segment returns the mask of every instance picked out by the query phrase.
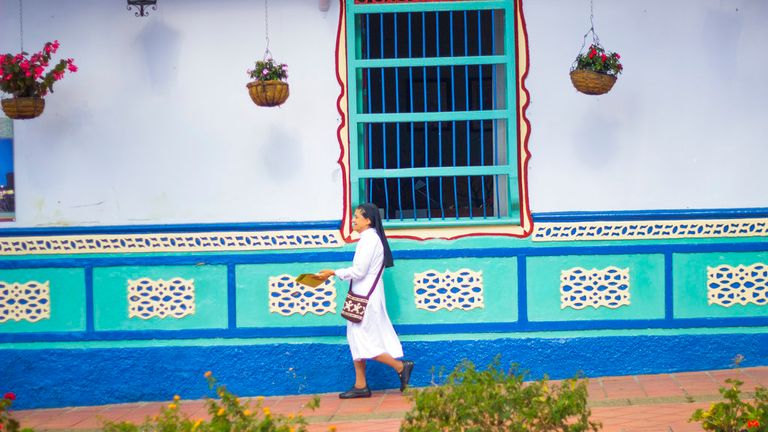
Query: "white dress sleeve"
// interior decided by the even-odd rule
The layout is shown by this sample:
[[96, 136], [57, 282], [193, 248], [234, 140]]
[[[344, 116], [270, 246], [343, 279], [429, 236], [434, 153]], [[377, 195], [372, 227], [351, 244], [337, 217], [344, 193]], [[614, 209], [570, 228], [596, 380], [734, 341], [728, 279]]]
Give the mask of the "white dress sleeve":
[[378, 235], [362, 235], [355, 250], [352, 266], [335, 270], [336, 276], [343, 280], [359, 280], [364, 278], [368, 272], [371, 264], [373, 260], [376, 249], [376, 244], [375, 240], [378, 240]]

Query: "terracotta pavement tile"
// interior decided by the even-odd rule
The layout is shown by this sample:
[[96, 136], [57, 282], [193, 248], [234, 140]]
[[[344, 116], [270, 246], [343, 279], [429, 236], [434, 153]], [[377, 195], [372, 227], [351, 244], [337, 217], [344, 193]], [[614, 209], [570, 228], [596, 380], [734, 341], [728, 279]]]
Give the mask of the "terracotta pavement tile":
[[757, 368], [748, 368], [744, 370], [745, 373], [753, 377], [759, 381], [764, 385], [768, 386], [768, 367], [759, 367]]
[[588, 399], [595, 400], [602, 400], [606, 398], [606, 396], [600, 379], [590, 379], [587, 385], [588, 395]]
[[688, 395], [707, 395], [718, 394], [718, 388], [721, 386], [712, 377], [703, 372], [698, 372], [694, 373], [678, 373], [672, 374], [674, 378], [680, 385]]
[[603, 388], [608, 399], [643, 397], [646, 395], [639, 383], [632, 377], [622, 377], [620, 378], [607, 378], [602, 380]]
[[646, 376], [638, 376], [639, 383], [645, 392], [646, 396], [651, 397], [678, 396], [685, 396], [685, 393], [678, 383], [669, 375], [664, 375], [657, 378], [645, 375]]
[[351, 399], [342, 401], [337, 414], [341, 415], [373, 413], [380, 404], [381, 400], [378, 398], [369, 398], [367, 399], [363, 398], [361, 399]]
[[335, 426], [337, 432], [395, 432], [399, 431], [401, 419], [386, 419], [384, 420], [350, 421], [351, 422], [329, 422], [310, 424], [308, 428], [309, 432], [324, 432], [328, 431], [330, 426]]

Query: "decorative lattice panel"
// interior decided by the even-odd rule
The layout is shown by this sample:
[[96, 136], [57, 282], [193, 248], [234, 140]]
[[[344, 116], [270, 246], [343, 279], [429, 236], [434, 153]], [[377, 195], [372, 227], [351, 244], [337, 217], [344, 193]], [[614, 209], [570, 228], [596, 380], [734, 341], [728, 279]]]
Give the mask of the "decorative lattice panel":
[[724, 265], [716, 267], [707, 267], [708, 305], [716, 304], [727, 308], [735, 304], [746, 305], [751, 303], [757, 305], [764, 306], [768, 304], [768, 265], [761, 263], [757, 263], [749, 266], [740, 265], [735, 267]]
[[172, 317], [176, 319], [195, 314], [195, 291], [193, 279], [174, 278], [169, 280], [142, 278], [137, 280], [128, 280], [128, 298], [129, 318], [138, 318], [143, 319]]
[[176, 252], [276, 250], [280, 249], [338, 247], [345, 244], [338, 231], [306, 230], [308, 231], [277, 231], [243, 232], [129, 234], [22, 237], [5, 237], [0, 239], [0, 255], [57, 254], [149, 252]]
[[322, 315], [326, 313], [336, 313], [336, 293], [335, 282], [330, 278], [315, 288], [295, 282], [295, 276], [285, 274], [269, 278], [269, 312], [286, 316], [311, 313], [318, 315]]
[[601, 270], [594, 268], [590, 270], [579, 267], [561, 271], [561, 283], [560, 287], [561, 299], [561, 310], [569, 307], [576, 309], [583, 309], [589, 306], [594, 308], [605, 307], [613, 309], [630, 304], [630, 283], [629, 268], [622, 269], [611, 266]]
[[460, 269], [455, 272], [447, 270], [443, 274], [432, 269], [422, 273], [414, 274], [414, 287], [415, 303], [417, 308], [432, 311], [443, 309], [451, 311], [455, 309], [468, 310], [484, 307], [483, 283], [482, 272], [465, 269]]
[[657, 239], [704, 238], [722, 238], [768, 236], [768, 219], [762, 218], [745, 218], [745, 219], [659, 221], [651, 221], [589, 222], [549, 223], [544, 222], [535, 224], [532, 241], [570, 241], [593, 240], [634, 240]]
[[41, 320], [50, 318], [50, 294], [49, 281], [42, 282], [32, 281], [24, 283], [20, 283], [0, 281], [0, 323], [8, 321], [23, 321], [36, 322]]

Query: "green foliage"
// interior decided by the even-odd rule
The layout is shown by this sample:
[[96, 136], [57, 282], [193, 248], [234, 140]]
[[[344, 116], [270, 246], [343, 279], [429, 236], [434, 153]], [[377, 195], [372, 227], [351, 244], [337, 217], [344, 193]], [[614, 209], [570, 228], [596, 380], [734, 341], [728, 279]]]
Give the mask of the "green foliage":
[[728, 379], [724, 381], [730, 386], [722, 387], [719, 390], [725, 401], [714, 403], [707, 410], [697, 409], [689, 420], [701, 423], [703, 429], [707, 431], [728, 432], [739, 432], [743, 431], [756, 432], [768, 432], [768, 389], [760, 385], [755, 389], [754, 398], [751, 402], [746, 402], [741, 399], [742, 393], [740, 388], [744, 383], [736, 379]]
[[0, 431], [7, 432], [31, 432], [34, 430], [29, 428], [20, 429], [20, 425], [18, 421], [11, 416], [10, 411], [13, 402], [16, 398], [15, 394], [11, 392], [7, 392], [0, 401]]
[[73, 63], [72, 59], [63, 59], [45, 74], [52, 56], [59, 48], [59, 41], [47, 42], [42, 50], [29, 56], [27, 52], [22, 52], [14, 55], [9, 53], [0, 55], [0, 90], [17, 97], [43, 97], [53, 90], [53, 84], [64, 77], [65, 72], [76, 72], [77, 68]]
[[[129, 422], [105, 422], [103, 429], [106, 432], [260, 432], [306, 432], [307, 423], [301, 414], [285, 416], [272, 414], [268, 408], [262, 406], [263, 397], [257, 397], [255, 405], [251, 407], [249, 402], [243, 402], [235, 395], [228, 391], [224, 385], [219, 384], [209, 371], [204, 374], [212, 391], [214, 390], [219, 399], [206, 398], [206, 405], [211, 420], [195, 420], [180, 411], [181, 400], [178, 396], [161, 410], [160, 414], [148, 419], [139, 426]], [[315, 397], [312, 401], [307, 404], [305, 408], [316, 409], [319, 405], [319, 398]]]
[[277, 80], [284, 81], [288, 78], [287, 69], [287, 64], [277, 63], [271, 58], [254, 62], [256, 67], [252, 70], [248, 70], [247, 72], [251, 78], [257, 81], [266, 81]]
[[519, 373], [515, 365], [508, 372], [500, 369], [498, 356], [485, 371], [478, 371], [472, 362], [465, 360], [449, 374], [445, 384], [409, 391], [414, 404], [401, 425], [401, 432], [429, 432], [446, 431], [483, 432], [496, 431], [529, 432], [558, 431], [568, 432], [597, 431], [602, 427], [599, 423], [590, 421], [591, 410], [587, 406], [587, 381], [575, 377], [556, 384], [550, 382], [546, 376], [539, 381], [523, 382], [527, 373]]
[[621, 56], [617, 53], [606, 52], [599, 44], [596, 43], [591, 45], [585, 53], [579, 53], [574, 63], [572, 70], [588, 70], [596, 72], [603, 73], [610, 75], [616, 75], [622, 73], [623, 67], [620, 62]]

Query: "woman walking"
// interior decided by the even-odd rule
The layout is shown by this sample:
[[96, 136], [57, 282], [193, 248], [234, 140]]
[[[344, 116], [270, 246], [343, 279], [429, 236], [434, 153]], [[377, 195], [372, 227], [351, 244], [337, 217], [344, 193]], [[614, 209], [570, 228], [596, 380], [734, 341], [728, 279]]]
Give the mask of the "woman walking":
[[334, 270], [323, 270], [318, 273], [324, 280], [335, 275], [341, 279], [350, 281], [353, 293], [363, 296], [367, 295], [375, 283], [364, 316], [360, 323], [347, 322], [347, 336], [355, 371], [355, 384], [351, 389], [338, 395], [343, 399], [371, 397], [371, 392], [367, 384], [365, 372], [367, 360], [372, 359], [390, 366], [398, 373], [401, 392], [407, 387], [414, 364], [411, 360], [397, 360], [403, 356], [402, 346], [387, 314], [383, 282], [381, 276], [384, 267], [390, 267], [394, 265], [391, 251], [383, 229], [381, 218], [377, 206], [371, 203], [364, 203], [357, 207], [352, 222], [353, 230], [360, 235], [351, 267]]

